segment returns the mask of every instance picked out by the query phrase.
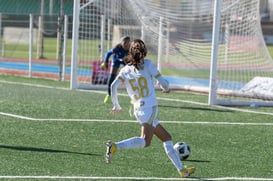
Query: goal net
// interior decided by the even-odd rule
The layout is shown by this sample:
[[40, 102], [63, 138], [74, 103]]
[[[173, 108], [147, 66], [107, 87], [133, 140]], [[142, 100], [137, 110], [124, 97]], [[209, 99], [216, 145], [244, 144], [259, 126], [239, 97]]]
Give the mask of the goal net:
[[[209, 94], [208, 102], [212, 104], [235, 105], [250, 105], [273, 106], [273, 62], [264, 41], [260, 23], [259, 6], [259, 0], [218, 0], [220, 6], [216, 6], [213, 0], [109, 0], [84, 0], [80, 1], [74, 0], [72, 65], [71, 88], [88, 88], [92, 89], [101, 88], [106, 90], [105, 81], [91, 81], [96, 76], [108, 77], [109, 70], [100, 69], [98, 62], [102, 60], [106, 51], [111, 48], [124, 36], [143, 39], [148, 48], [148, 56], [168, 80], [172, 88], [193, 91], [205, 92]], [[218, 26], [214, 25], [218, 15]], [[215, 9], [215, 5], [218, 9], [217, 15]]]

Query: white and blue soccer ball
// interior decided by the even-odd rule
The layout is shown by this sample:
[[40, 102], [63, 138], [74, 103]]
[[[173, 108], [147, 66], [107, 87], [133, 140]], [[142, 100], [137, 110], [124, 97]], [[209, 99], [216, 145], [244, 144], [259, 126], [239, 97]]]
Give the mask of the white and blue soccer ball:
[[177, 152], [178, 153], [181, 160], [186, 160], [190, 155], [191, 150], [189, 145], [187, 143], [183, 142], [177, 142], [174, 146], [174, 148]]

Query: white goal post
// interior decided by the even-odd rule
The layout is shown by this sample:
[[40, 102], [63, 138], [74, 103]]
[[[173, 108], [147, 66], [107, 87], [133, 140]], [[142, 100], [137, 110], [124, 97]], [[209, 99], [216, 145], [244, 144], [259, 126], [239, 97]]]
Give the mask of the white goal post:
[[[215, 0], [214, 9], [214, 14], [212, 40], [212, 49], [210, 75], [209, 100], [208, 101], [210, 105], [222, 105], [249, 106], [253, 107], [262, 106], [273, 106], [273, 80], [272, 78], [273, 62], [267, 50], [263, 37], [260, 24], [259, 5], [259, 1], [235, 1], [227, 5], [226, 5], [228, 1]], [[237, 71], [242, 73], [240, 74], [247, 74], [247, 81], [238, 82], [242, 85], [235, 89], [220, 88], [219, 83], [225, 71]], [[220, 37], [223, 34], [224, 44], [225, 48], [221, 48]], [[229, 63], [234, 59], [237, 63]], [[243, 64], [238, 64], [237, 62], [242, 61], [243, 59]], [[221, 59], [225, 61], [222, 64], [219, 60]], [[227, 81], [227, 77], [222, 80]], [[232, 69], [231, 66], [237, 66]], [[243, 75], [242, 76], [241, 80], [243, 80]], [[220, 66], [216, 65], [220, 63]]]
[[132, 38], [142, 38], [147, 45], [148, 49], [148, 58], [154, 62], [169, 81], [173, 89], [177, 89], [204, 92], [208, 93], [208, 105], [238, 105], [273, 106], [273, 61], [264, 42], [260, 21], [259, 6], [259, 0], [171, 0], [161, 0], [157, 1], [151, 0], [74, 0], [73, 30], [71, 74], [71, 89], [85, 88], [92, 89], [108, 89], [104, 81], [94, 81], [94, 76], [106, 76], [107, 72], [98, 68], [99, 61], [103, 59], [105, 52], [116, 44], [122, 36], [128, 35]]

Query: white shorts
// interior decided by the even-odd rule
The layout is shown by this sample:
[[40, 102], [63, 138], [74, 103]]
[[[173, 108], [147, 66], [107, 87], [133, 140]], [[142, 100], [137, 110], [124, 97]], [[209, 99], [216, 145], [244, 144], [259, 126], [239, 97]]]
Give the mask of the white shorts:
[[140, 106], [139, 108], [135, 110], [134, 114], [137, 120], [141, 125], [145, 123], [147, 123], [153, 126], [154, 127], [155, 127], [159, 124], [158, 117], [158, 106], [146, 107], [142, 107]]

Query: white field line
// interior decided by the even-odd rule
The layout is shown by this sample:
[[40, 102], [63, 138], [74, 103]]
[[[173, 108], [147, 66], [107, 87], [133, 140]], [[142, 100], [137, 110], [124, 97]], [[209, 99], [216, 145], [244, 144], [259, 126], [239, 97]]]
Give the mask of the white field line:
[[34, 87], [41, 88], [56, 89], [65, 90], [69, 90], [71, 89], [59, 87], [49, 86], [37, 84], [25, 83], [20, 82], [16, 82], [10, 81], [0, 80], [0, 83], [3, 83], [15, 85], [20, 85]]
[[204, 181], [208, 180], [212, 181], [223, 180], [221, 181], [230, 180], [245, 180], [249, 181], [253, 180], [258, 181], [272, 181], [273, 179], [273, 178], [263, 178], [243, 177], [230, 177], [210, 178], [172, 178], [152, 177], [109, 177], [89, 176], [0, 176], [0, 179], [52, 179], [57, 180], [55, 179], [66, 180], [70, 179], [77, 180], [204, 180]]
[[[29, 117], [13, 114], [8, 113], [0, 112], [0, 115], [4, 116], [11, 117], [23, 120], [34, 121], [55, 121], [74, 122], [105, 122], [116, 123], [136, 123], [136, 121], [134, 120], [106, 120], [88, 119], [67, 119], [49, 118], [35, 118]], [[198, 124], [217, 125], [235, 125], [262, 126], [273, 126], [273, 123], [260, 123], [262, 122], [257, 123], [253, 123], [249, 122], [250, 123], [244, 122], [209, 122], [195, 121], [197, 122], [189, 121], [159, 121], [165, 124]]]
[[[273, 181], [273, 178], [262, 178], [240, 177], [232, 177], [210, 178], [184, 178], [186, 179], [178, 178], [171, 178], [149, 177], [109, 177], [87, 176], [1, 176], [0, 174], [0, 179], [36, 179], [44, 180], [42, 179], [67, 180], [120, 180], [209, 180], [213, 181], [222, 180], [224, 181], [229, 180], [246, 180], [252, 181], [250, 180], [263, 181]], [[39, 119], [12, 114], [0, 112], [0, 115], [12, 117], [24, 120], [37, 121], [73, 121], [78, 122], [76, 121], [87, 122], [108, 122], [115, 123], [113, 122], [122, 123], [120, 122], [127, 123], [134, 123], [137, 121], [131, 120], [104, 120], [82, 119]], [[235, 125], [260, 125], [273, 126], [273, 123], [240, 123], [218, 122], [198, 122], [176, 121], [161, 121], [161, 122], [173, 124], [217, 124], [222, 125], [220, 124]]]
[[[221, 180], [241, 180], [273, 181], [273, 178], [263, 178], [241, 177], [232, 177], [210, 178], [171, 178], [149, 177], [109, 177], [87, 176], [1, 176], [0, 174], [0, 179], [53, 179], [66, 180], [70, 179], [79, 180], [210, 180], [214, 181]], [[57, 118], [49, 119], [34, 118], [18, 115], [8, 113], [0, 112], [0, 115], [16, 118], [24, 120], [37, 121], [55, 121], [88, 122], [110, 122], [112, 123], [117, 122], [122, 123], [120, 122], [127, 123], [135, 123], [135, 120], [106, 120], [84, 119], [55, 119]], [[273, 123], [241, 123], [237, 122], [233, 123], [229, 122], [200, 122], [178, 121], [160, 121], [169, 124], [197, 124], [230, 125], [251, 125], [256, 126], [258, 125], [273, 126]], [[26, 83], [14, 82], [4, 81], [0, 80], [1, 83], [4, 83], [22, 85], [36, 87], [54, 89], [67, 90], [71, 89], [49, 86], [39, 85]], [[241, 109], [218, 106], [215, 106], [223, 109], [227, 109], [237, 111], [253, 113], [260, 114], [273, 115], [273, 113], [260, 112], [247, 110], [243, 110]], [[162, 98], [158, 97], [158, 99], [170, 101], [182, 102], [200, 105], [208, 105], [205, 103], [175, 99]], [[105, 91], [98, 91], [88, 90], [90, 92], [102, 94], [105, 94]], [[120, 94], [123, 96], [128, 96], [125, 94]], [[87, 90], [76, 90], [79, 91], [87, 91]]]
[[[211, 107], [215, 107], [226, 110], [231, 110], [241, 112], [251, 113], [256, 114], [260, 114], [273, 116], [273, 113], [257, 111], [243, 109], [231, 107], [220, 106], [216, 105], [217, 106], [211, 106], [206, 103], [200, 102], [191, 101], [178, 99], [173, 99], [167, 98], [157, 97], [158, 100], [163, 100], [170, 101], [187, 103], [191, 104], [200, 105]], [[27, 83], [16, 82], [10, 81], [0, 80], [0, 83], [4, 83], [8, 84], [19, 85], [27, 86], [40, 88], [57, 89], [62, 90], [66, 90], [68, 91], [72, 89], [67, 88], [51, 86]], [[75, 91], [90, 92], [100, 94], [105, 94], [105, 91], [93, 90], [86, 90], [78, 89]], [[121, 96], [129, 96], [126, 94], [118, 94]]]

